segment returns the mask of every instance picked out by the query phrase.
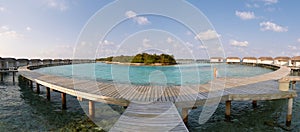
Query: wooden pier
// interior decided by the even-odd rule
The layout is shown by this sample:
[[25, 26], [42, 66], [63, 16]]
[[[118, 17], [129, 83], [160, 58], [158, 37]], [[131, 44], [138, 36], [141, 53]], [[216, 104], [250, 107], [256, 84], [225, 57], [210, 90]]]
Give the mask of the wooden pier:
[[0, 81], [3, 82], [4, 80], [4, 78], [5, 74], [9, 74], [12, 73], [12, 76], [13, 84], [15, 84], [15, 80], [16, 72], [18, 72], [18, 70], [10, 69], [8, 70], [0, 70]]
[[[236, 78], [216, 78], [206, 84], [200, 85], [172, 86], [158, 86], [152, 85], [148, 86], [121, 84], [108, 83], [85, 80], [79, 80], [57, 76], [43, 74], [35, 72], [23, 67], [19, 69], [19, 74], [30, 83], [32, 88], [35, 85], [39, 94], [40, 86], [45, 86], [47, 93], [47, 99], [50, 100], [50, 94], [51, 90], [61, 92], [62, 105], [62, 109], [67, 109], [66, 94], [68, 94], [76, 97], [80, 100], [84, 99], [89, 100], [89, 115], [92, 119], [95, 115], [95, 109], [94, 102], [101, 102], [109, 104], [113, 104], [127, 107], [126, 111], [117, 122], [112, 129], [112, 131], [137, 131], [141, 130], [146, 131], [159, 131], [163, 130], [180, 131], [188, 131], [184, 123], [186, 123], [188, 119], [188, 110], [200, 106], [207, 104], [208, 99], [220, 98], [220, 101], [226, 102], [226, 108], [225, 115], [226, 119], [230, 120], [230, 111], [232, 101], [253, 101], [253, 107], [256, 107], [257, 101], [264, 100], [286, 99], [290, 102], [288, 104], [287, 127], [291, 124], [293, 98], [298, 94], [285, 83], [295, 82], [300, 80], [300, 77], [288, 77], [290, 73], [291, 69], [285, 66], [265, 65], [278, 69], [276, 71], [254, 77]], [[284, 84], [279, 81], [279, 86], [268, 82], [276, 80], [283, 80]], [[222, 92], [222, 95], [216, 96], [211, 96], [210, 92]], [[176, 109], [181, 109], [181, 117]], [[209, 103], [220, 103], [213, 101]], [[215, 71], [215, 77], [216, 75], [216, 68]]]

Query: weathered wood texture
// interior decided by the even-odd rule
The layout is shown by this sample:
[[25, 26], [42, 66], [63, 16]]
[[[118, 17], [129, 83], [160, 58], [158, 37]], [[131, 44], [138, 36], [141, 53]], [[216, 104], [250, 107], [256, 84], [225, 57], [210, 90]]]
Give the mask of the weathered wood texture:
[[119, 131], [125, 132], [142, 131], [147, 132], [168, 131], [183, 131], [181, 132], [188, 131], [188, 130], [184, 124], [180, 115], [177, 110], [176, 106], [171, 102], [156, 102], [147, 104], [130, 103], [129, 105], [125, 112], [122, 115], [119, 119], [110, 130], [112, 132], [121, 132]]
[[[51, 89], [72, 95], [73, 96], [98, 102], [102, 102], [110, 104], [115, 104], [123, 106], [127, 106], [131, 101], [148, 103], [151, 102], [173, 102], [176, 106], [181, 108], [198, 106], [203, 105], [208, 98], [217, 98], [221, 96], [223, 101], [232, 100], [268, 100], [286, 98], [291, 98], [296, 96], [295, 91], [279, 91], [277, 83], [270, 83], [270, 81], [280, 79], [288, 75], [290, 71], [290, 69], [286, 67], [282, 67], [276, 71], [269, 73], [253, 77], [239, 78], [218, 78], [211, 81], [206, 84], [200, 85], [167, 86], [158, 86], [154, 85], [146, 86], [137, 85], [119, 84], [98, 82], [87, 80], [81, 80], [42, 74], [32, 71], [20, 71], [20, 74], [28, 79]], [[221, 94], [211, 94], [214, 92], [218, 92]]]

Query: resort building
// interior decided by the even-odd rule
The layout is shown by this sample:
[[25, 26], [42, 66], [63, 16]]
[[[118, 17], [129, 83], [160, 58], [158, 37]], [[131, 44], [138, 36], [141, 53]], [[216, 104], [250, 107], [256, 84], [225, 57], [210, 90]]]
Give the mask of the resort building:
[[257, 62], [257, 58], [255, 57], [244, 57], [242, 61], [244, 63], [251, 63], [256, 64]]
[[64, 59], [63, 62], [65, 64], [72, 64], [72, 61], [69, 59]]
[[17, 65], [16, 64], [16, 59], [14, 58], [3, 58], [4, 66], [3, 64], [4, 68], [3, 66], [2, 69], [9, 70], [16, 69]]
[[52, 61], [54, 60], [50, 59], [43, 59], [42, 61], [44, 65], [48, 65], [52, 64]]
[[52, 63], [53, 64], [60, 64], [64, 61], [61, 59], [54, 59]]
[[289, 66], [289, 63], [291, 59], [292, 58], [283, 56], [281, 57], [276, 57], [274, 60], [274, 64], [284, 66]]
[[30, 65], [35, 66], [41, 65], [42, 63], [43, 62], [39, 59], [31, 59], [30, 61]]
[[226, 60], [227, 63], [240, 63], [241, 61], [242, 60], [238, 57], [227, 57]]
[[2, 70], [4, 66], [4, 62], [2, 58], [0, 56], [0, 70]]
[[296, 67], [300, 67], [300, 56], [296, 56], [292, 58], [291, 61], [291, 65]]
[[223, 63], [224, 62], [224, 58], [220, 57], [211, 57], [210, 60], [211, 63]]
[[271, 57], [260, 57], [259, 59], [258, 57], [257, 63], [262, 64], [273, 64], [274, 63], [274, 59]]
[[27, 59], [17, 59], [17, 67], [20, 67], [29, 65], [29, 60]]

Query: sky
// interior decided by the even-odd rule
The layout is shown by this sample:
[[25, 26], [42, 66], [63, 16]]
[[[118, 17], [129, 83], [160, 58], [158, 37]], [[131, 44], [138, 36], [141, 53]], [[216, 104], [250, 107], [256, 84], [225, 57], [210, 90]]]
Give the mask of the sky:
[[22, 3], [17, 0], [0, 0], [0, 57], [29, 58], [29, 59], [38, 58], [90, 58], [105, 57], [115, 55], [132, 55], [137, 53], [148, 52], [173, 54], [177, 58], [208, 58], [214, 56], [236, 56], [240, 57], [251, 56], [257, 57], [264, 56], [269, 56], [273, 57], [280, 56], [300, 56], [300, 21], [298, 13], [300, 12], [300, 0], [228, 0], [224, 1], [216, 0], [188, 0], [184, 1], [178, 0], [153, 1], [135, 0], [128, 1], [98, 0], [28, 0]]

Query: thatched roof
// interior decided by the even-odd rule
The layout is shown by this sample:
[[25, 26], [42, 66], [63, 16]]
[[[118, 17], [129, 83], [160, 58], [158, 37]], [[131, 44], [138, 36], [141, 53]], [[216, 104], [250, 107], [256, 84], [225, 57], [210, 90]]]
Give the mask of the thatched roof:
[[14, 58], [1, 58], [5, 61], [16, 61], [16, 59]]
[[257, 58], [260, 59], [262, 61], [267, 60], [271, 60], [271, 61], [275, 60], [271, 57], [259, 57], [261, 58]]
[[228, 57], [225, 59], [236, 59], [240, 60], [240, 58], [238, 57]]
[[247, 59], [248, 60], [257, 60], [257, 58], [255, 57], [244, 57], [243, 60]]
[[29, 61], [29, 59], [17, 59], [17, 61]]
[[222, 57], [212, 57], [209, 59], [225, 59]]
[[293, 56], [291, 60], [295, 61], [299, 61], [300, 60], [300, 56], [294, 56], [294, 58]]
[[41, 61], [50, 61], [50, 62], [54, 60], [50, 59], [44, 59]]
[[290, 57], [282, 56], [280, 57], [273, 58], [275, 59], [273, 60], [286, 61], [287, 61], [291, 59]]
[[32, 59], [29, 61], [36, 62], [40, 62], [42, 60], [40, 59]]

